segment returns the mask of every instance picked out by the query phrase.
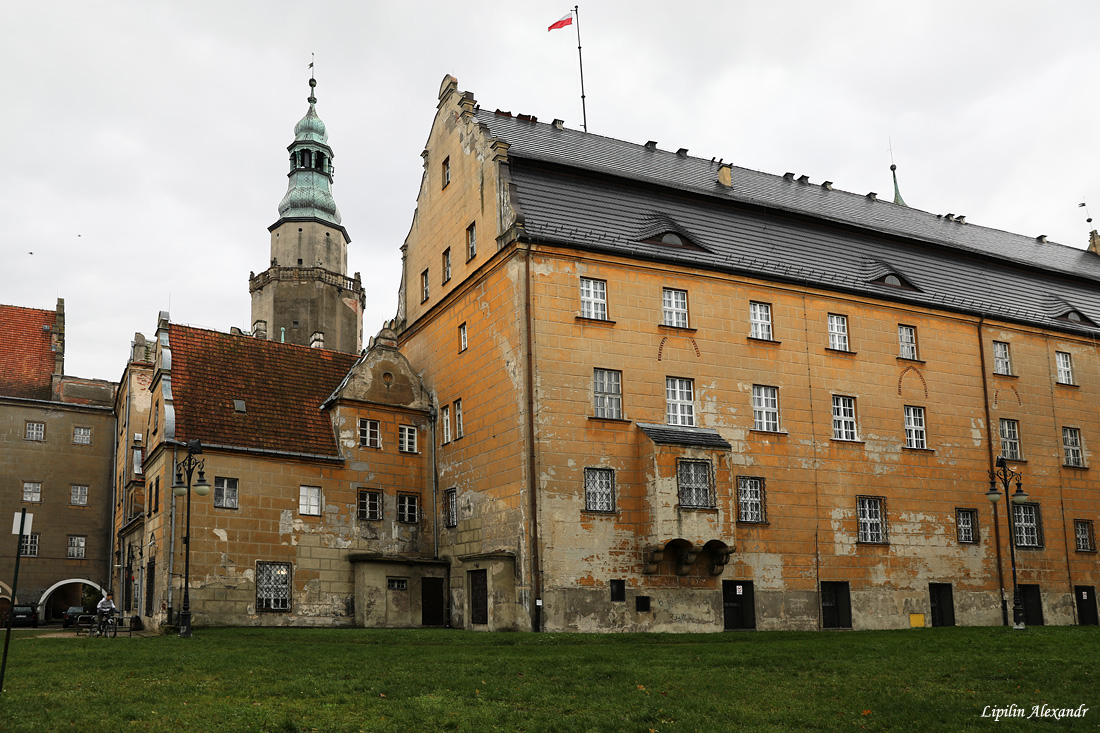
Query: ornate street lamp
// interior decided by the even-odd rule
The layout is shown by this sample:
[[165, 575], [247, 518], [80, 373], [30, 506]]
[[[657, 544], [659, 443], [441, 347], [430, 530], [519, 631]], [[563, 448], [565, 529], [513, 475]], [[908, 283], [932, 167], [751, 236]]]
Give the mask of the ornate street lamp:
[[[990, 490], [985, 494], [994, 507], [995, 522], [997, 504], [1002, 497], [1002, 493], [998, 489], [997, 484], [999, 480], [1004, 489], [1004, 495], [1008, 495], [1010, 483], [1015, 480], [1016, 490], [1011, 497], [1013, 503], [1021, 504], [1027, 501], [1029, 497], [1022, 489], [1022, 477], [1020, 473], [1013, 470], [1008, 464], [1004, 456], [999, 456], [996, 461], [996, 470], [990, 473]], [[1024, 615], [1017, 577], [1017, 569], [1014, 549], [1016, 542], [1016, 536], [1011, 508], [1007, 508], [1006, 512], [1009, 528], [1009, 542], [1013, 584], [1013, 610], [1014, 630], [1025, 630]]]
[[[204, 460], [195, 459], [195, 455], [202, 454], [201, 442], [197, 439], [187, 442], [187, 456], [175, 464], [175, 476], [172, 488], [176, 496], [187, 496], [186, 513], [186, 528], [183, 540], [185, 551], [185, 568], [183, 594], [183, 606], [180, 615], [180, 638], [191, 638], [191, 616], [189, 598], [190, 527], [191, 517], [191, 488], [198, 496], [206, 496], [212, 488], [204, 476]], [[192, 475], [198, 469], [198, 478], [192, 488]]]

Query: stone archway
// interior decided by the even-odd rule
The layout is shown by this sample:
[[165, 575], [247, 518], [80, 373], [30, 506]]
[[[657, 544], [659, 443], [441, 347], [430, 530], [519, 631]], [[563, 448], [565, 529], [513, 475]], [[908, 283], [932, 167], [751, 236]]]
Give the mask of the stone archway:
[[42, 593], [36, 606], [40, 619], [44, 620], [43, 615], [46, 608], [46, 604], [51, 594], [59, 587], [72, 583], [91, 586], [97, 589], [101, 594], [105, 594], [106, 590], [97, 582], [83, 578], [71, 578], [56, 582]]

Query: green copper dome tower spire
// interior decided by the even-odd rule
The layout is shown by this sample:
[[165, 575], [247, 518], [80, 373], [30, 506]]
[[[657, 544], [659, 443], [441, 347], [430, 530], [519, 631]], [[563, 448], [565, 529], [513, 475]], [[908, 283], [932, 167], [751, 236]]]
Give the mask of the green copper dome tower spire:
[[295, 140], [288, 148], [290, 155], [290, 168], [288, 190], [278, 206], [280, 217], [285, 218], [307, 217], [320, 219], [340, 226], [341, 216], [330, 191], [333, 176], [332, 149], [327, 145], [328, 137], [326, 127], [316, 112], [315, 77], [309, 80], [310, 91], [308, 112], [294, 127]]

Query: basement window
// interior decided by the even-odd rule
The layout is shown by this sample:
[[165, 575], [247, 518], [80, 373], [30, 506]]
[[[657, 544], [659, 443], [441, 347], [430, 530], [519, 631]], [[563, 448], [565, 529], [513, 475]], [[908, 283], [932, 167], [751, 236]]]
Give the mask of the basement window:
[[611, 602], [625, 602], [625, 580], [621, 579], [613, 579], [609, 581], [610, 595]]
[[407, 591], [407, 579], [403, 578], [387, 578], [387, 589], [395, 591]]
[[636, 612], [643, 613], [648, 613], [651, 609], [651, 600], [649, 596], [635, 596], [635, 604]]

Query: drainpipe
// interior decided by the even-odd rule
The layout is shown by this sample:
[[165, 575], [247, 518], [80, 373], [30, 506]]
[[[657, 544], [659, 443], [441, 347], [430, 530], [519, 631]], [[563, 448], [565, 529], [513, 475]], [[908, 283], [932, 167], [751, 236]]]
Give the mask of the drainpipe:
[[524, 260], [525, 270], [525, 328], [526, 350], [527, 426], [531, 537], [532, 577], [532, 587], [535, 605], [533, 631], [538, 632], [542, 630], [542, 573], [539, 546], [539, 523], [537, 496], [538, 488], [538, 478], [536, 474], [534, 412], [534, 381], [530, 260], [531, 256], [530, 243], [526, 243]]
[[[170, 527], [167, 540], [167, 555], [168, 563], [166, 581], [167, 579], [167, 613], [165, 621], [168, 625], [173, 623], [173, 578], [176, 510], [176, 497], [174, 491], [167, 491], [168, 495], [171, 496], [170, 512]], [[174, 476], [177, 459], [177, 446], [173, 445], [172, 452], [171, 468], [169, 474]]]
[[[986, 424], [989, 473], [992, 475], [996, 460], [992, 431], [988, 382], [985, 357], [983, 333], [984, 316], [979, 316], [977, 331], [983, 394], [984, 412]], [[998, 585], [1003, 625], [1008, 626], [1007, 600], [1005, 594], [1003, 564], [997, 506], [993, 505], [993, 520], [995, 538], [998, 579]], [[1005, 511], [1011, 525], [1011, 501], [1006, 501]]]
[[430, 423], [431, 445], [430, 452], [431, 470], [431, 485], [433, 505], [433, 559], [439, 559], [439, 544], [438, 481], [437, 448], [437, 410], [435, 406], [431, 405], [428, 412], [428, 418]]

